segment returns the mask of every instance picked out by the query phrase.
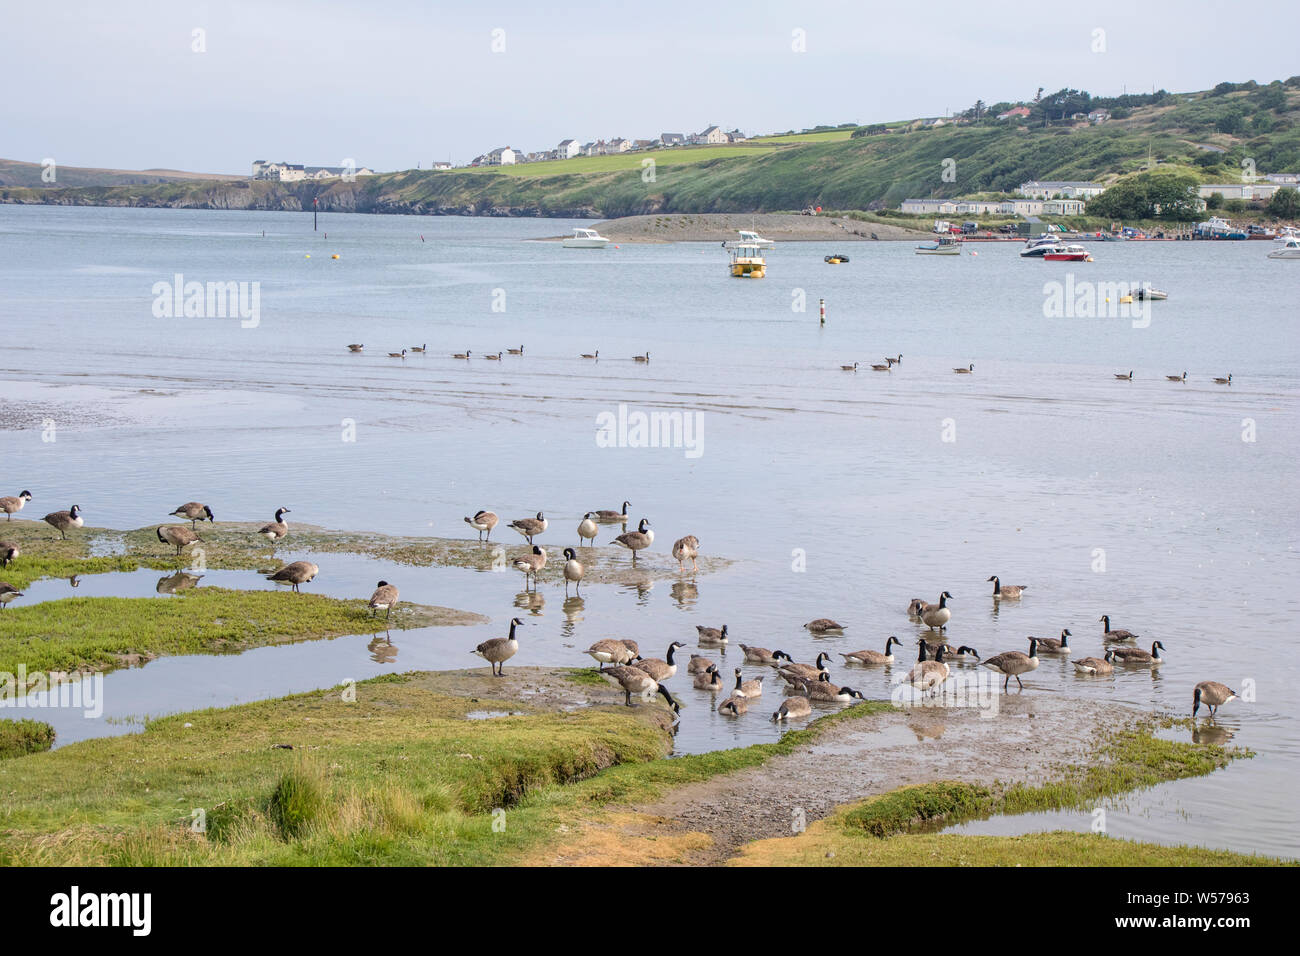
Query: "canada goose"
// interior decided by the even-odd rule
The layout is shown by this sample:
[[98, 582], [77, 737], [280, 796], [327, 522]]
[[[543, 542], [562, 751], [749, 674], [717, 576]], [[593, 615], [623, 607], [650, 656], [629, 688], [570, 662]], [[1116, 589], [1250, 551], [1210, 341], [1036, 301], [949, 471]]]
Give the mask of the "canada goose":
[[1185, 382], [1187, 377], [1187, 373], [1185, 370], [1181, 376], [1173, 375], [1167, 375], [1165, 376], [1168, 381], [1177, 382]]
[[703, 674], [711, 667], [717, 667], [716, 662], [705, 656], [692, 654], [687, 669], [687, 673], [693, 675]]
[[522, 345], [517, 349], [512, 349], [514, 348], [507, 349], [508, 354], [517, 355], [524, 355], [524, 346]]
[[628, 510], [630, 502], [624, 501], [622, 507], [622, 511], [602, 510], [597, 510], [594, 514], [595, 519], [600, 522], [615, 522], [620, 521], [626, 525], [628, 517]]
[[287, 535], [289, 529], [287, 523], [282, 519], [285, 514], [290, 513], [289, 509], [283, 507], [276, 510], [274, 522], [262, 526], [256, 533], [266, 538], [273, 545]]
[[704, 673], [696, 675], [693, 682], [693, 686], [697, 689], [710, 691], [714, 693], [718, 693], [724, 689], [723, 682], [720, 676], [720, 673], [715, 665], [711, 665]]
[[783, 701], [778, 711], [774, 713], [772, 719], [778, 722], [789, 719], [809, 716], [813, 712], [808, 697], [794, 696]]
[[1103, 658], [1087, 657], [1071, 662], [1078, 673], [1086, 675], [1103, 675], [1113, 673], [1114, 649], [1107, 649]]
[[1022, 691], [1024, 686], [1019, 675], [1036, 669], [1039, 663], [1037, 655], [1037, 647], [1038, 639], [1034, 637], [1029, 637], [1030, 650], [1028, 654], [1017, 651], [1007, 651], [982, 661], [981, 664], [1000, 674], [1005, 675], [1004, 692], [1008, 686], [1010, 677], [1015, 676]]
[[679, 572], [684, 570], [684, 562], [688, 559], [692, 561], [692, 571], [698, 571], [697, 559], [699, 550], [699, 539], [693, 535], [687, 535], [674, 542], [671, 550], [672, 556], [679, 561]]
[[483, 357], [488, 360], [501, 361], [503, 352], [499, 352], [494, 355], [492, 354], [487, 354]]
[[774, 652], [766, 648], [741, 644], [739, 646], [744, 653], [744, 659], [748, 662], [766, 664], [777, 664], [781, 659], [792, 660], [784, 651], [778, 650]]
[[83, 520], [80, 516], [80, 507], [74, 504], [69, 511], [54, 512], [45, 516], [43, 520], [59, 531], [64, 539], [66, 539], [66, 531], [71, 528], [79, 528], [83, 526]]
[[1138, 648], [1121, 647], [1112, 649], [1113, 659], [1119, 663], [1157, 666], [1164, 662], [1159, 652], [1165, 648], [1161, 641], [1157, 640], [1153, 642], [1151, 652]]
[[15, 544], [8, 542], [0, 542], [0, 567], [7, 568], [11, 562], [17, 558], [21, 553], [20, 548]]
[[730, 716], [739, 716], [743, 715], [747, 712], [748, 706], [747, 699], [743, 696], [734, 695], [719, 703], [717, 710], [718, 713]]
[[1126, 374], [1115, 373], [1114, 378], [1118, 380], [1122, 380], [1131, 381], [1133, 378], [1133, 372], [1131, 369], [1130, 372]]
[[6, 582], [0, 581], [0, 609], [6, 608], [9, 603], [18, 598], [24, 596], [24, 593]]
[[581, 358], [588, 359], [598, 359], [599, 351], [597, 350], [592, 353], [584, 353], [580, 355]]
[[758, 697], [762, 695], [762, 683], [764, 678], [761, 676], [747, 681], [743, 679], [741, 667], [736, 667], [734, 671], [736, 682], [733, 695], [744, 698]]
[[847, 686], [838, 686], [831, 682], [828, 673], [823, 672], [817, 680], [804, 679], [804, 686], [807, 696], [813, 700], [846, 702], [855, 699], [865, 699], [861, 693]]
[[451, 356], [455, 359], [463, 360], [467, 360], [471, 357], [472, 353], [468, 348], [465, 352], [461, 353], [455, 353]]
[[648, 363], [650, 358], [650, 354], [648, 351], [642, 355], [634, 355], [633, 358], [635, 362], [642, 363]]
[[1043, 638], [1036, 639], [1039, 651], [1043, 653], [1066, 655], [1071, 654], [1071, 649], [1068, 644], [1068, 638], [1071, 634], [1068, 628], [1062, 630], [1059, 639]]
[[892, 362], [886, 359], [886, 362], [882, 364], [871, 364], [871, 369], [878, 371], [885, 371], [887, 372], [892, 371]]
[[484, 541], [484, 532], [486, 532], [486, 540], [490, 541], [491, 530], [498, 524], [499, 518], [495, 513], [481, 509], [471, 517], [464, 517], [464, 521], [472, 528], [479, 532], [479, 542]]
[[414, 346], [410, 347], [410, 352], [415, 353], [425, 353], [427, 350], [427, 343], [426, 343], [418, 347]]
[[826, 673], [826, 663], [831, 658], [827, 652], [820, 652], [817, 657], [815, 666], [796, 662], [791, 662], [779, 666], [778, 672], [787, 683], [795, 687], [800, 687], [804, 679], [818, 679], [822, 673]]
[[12, 515], [22, 510], [25, 504], [33, 498], [31, 494], [28, 490], [23, 490], [16, 496], [8, 496], [0, 497], [0, 511], [4, 511], [7, 516], [7, 520], [12, 520]]
[[1226, 378], [1222, 377], [1214, 377], [1213, 382], [1217, 384], [1230, 385], [1232, 381], [1232, 376], [1230, 373]]
[[293, 592], [299, 592], [300, 585], [311, 582], [320, 570], [316, 564], [305, 561], [296, 561], [272, 573], [267, 575], [267, 580], [279, 583], [291, 583]]
[[840, 365], [841, 370], [846, 371], [856, 371], [859, 366], [859, 362], [855, 362], [851, 365]]
[[525, 624], [520, 618], [514, 618], [510, 621], [509, 636], [490, 639], [477, 645], [473, 653], [490, 662], [493, 676], [503, 676], [503, 664], [517, 653], [518, 647], [518, 641], [516, 635], [516, 628]]
[[155, 589], [157, 593], [172, 594], [193, 588], [204, 575], [178, 571], [170, 575], [161, 577], [156, 584]]
[[543, 514], [540, 510], [534, 518], [523, 518], [512, 521], [509, 526], [523, 536], [529, 544], [533, 544], [533, 537], [542, 533], [547, 529], [548, 523]]
[[191, 519], [193, 531], [196, 527], [197, 520], [215, 521], [214, 515], [208, 506], [199, 502], [192, 501], [183, 504], [169, 514], [174, 516]]
[[724, 644], [728, 642], [728, 626], [725, 624], [719, 629], [703, 626], [696, 626], [699, 644]]
[[894, 657], [891, 647], [896, 644], [902, 646], [897, 636], [890, 636], [887, 640], [883, 653], [872, 650], [862, 650], [845, 654], [840, 654], [845, 660], [845, 664], [877, 665], [894, 662]]
[[1028, 586], [1019, 586], [1013, 585], [1001, 586], [999, 576], [995, 575], [987, 579], [994, 584], [993, 595], [995, 599], [1009, 599], [1013, 600], [1020, 599]]
[[842, 631], [844, 626], [831, 619], [823, 618], [819, 618], [804, 624], [803, 627], [813, 633], [823, 633], [833, 631]]
[[633, 660], [638, 659], [640, 656], [638, 642], [632, 639], [620, 639], [620, 642], [631, 651]]
[[954, 373], [959, 374], [969, 374], [973, 373], [973, 362], [968, 367], [964, 368], [953, 368]]
[[176, 553], [179, 556], [183, 548], [203, 540], [191, 529], [186, 529], [182, 526], [161, 526], [156, 529], [156, 534], [159, 541], [166, 544], [175, 545]]
[[533, 546], [532, 551], [514, 559], [512, 563], [515, 568], [525, 574], [525, 587], [527, 588], [530, 576], [535, 588], [537, 575], [546, 565], [547, 556], [545, 550], [539, 546]]
[[938, 628], [942, 633], [951, 617], [951, 612], [945, 603], [952, 598], [951, 594], [945, 590], [941, 595], [938, 605], [923, 604], [920, 613], [921, 621], [932, 630]]
[[920, 598], [913, 598], [908, 605], [908, 613], [909, 617], [919, 617], [926, 604], [924, 600]]
[[364, 345], [360, 343], [347, 344], [348, 350], [354, 353], [358, 353], [364, 350]]
[[563, 552], [566, 559], [563, 569], [567, 598], [569, 582], [575, 583], [575, 592], [580, 594], [580, 585], [585, 573], [585, 567], [577, 560], [575, 550], [567, 547]]
[[1102, 615], [1098, 620], [1104, 623], [1104, 630], [1103, 639], [1107, 642], [1125, 642], [1137, 640], [1138, 635], [1125, 629], [1111, 629], [1109, 615]]
[[667, 690], [646, 672], [634, 667], [614, 666], [602, 671], [608, 676], [612, 677], [621, 685], [625, 692], [625, 701], [627, 706], [632, 706], [631, 695], [635, 693], [646, 699], [654, 693], [658, 693], [665, 698], [675, 713], [680, 712], [680, 706]]
[[[1194, 718], [1203, 702], [1209, 710], [1212, 720], [1217, 714], [1217, 708], [1233, 700], [1239, 699], [1238, 695], [1226, 685], [1213, 681], [1202, 681], [1194, 687], [1194, 697], [1193, 716]], [[5, 586], [0, 585], [0, 591]]]
[[399, 352], [389, 352], [387, 357], [395, 358], [404, 359], [407, 353], [407, 349], [403, 349]]
[[381, 608], [386, 611], [386, 621], [391, 617], [391, 611], [399, 603], [399, 589], [384, 580], [380, 580], [368, 603], [373, 618]]
[[926, 644], [923, 638], [919, 638], [920, 655], [917, 662], [907, 675], [906, 682], [918, 688], [923, 692], [937, 687], [947, 680], [950, 675], [949, 665], [943, 660], [945, 650], [942, 646], [938, 648], [934, 660], [925, 660]]
[[652, 676], [657, 681], [664, 681], [674, 676], [678, 668], [674, 655], [676, 650], [688, 646], [681, 642], [674, 641], [667, 648], [665, 659], [656, 659], [652, 658], [636, 661], [632, 666], [642, 669]]
[[635, 567], [637, 552], [650, 547], [654, 539], [654, 532], [650, 528], [649, 520], [644, 518], [639, 523], [638, 530], [620, 534], [612, 542], [631, 551], [633, 556], [633, 563]]
[[604, 664], [626, 665], [630, 663], [637, 657], [637, 653], [624, 642], [614, 639], [602, 639], [583, 652], [598, 662], [598, 670], [604, 670]]
[[902, 355], [901, 353], [895, 358], [886, 357], [886, 364], [891, 365], [901, 364]]
[[597, 536], [599, 531], [597, 524], [593, 518], [593, 512], [586, 512], [577, 529], [580, 541], [579, 547], [583, 547], [585, 542], [589, 541], [593, 542]]

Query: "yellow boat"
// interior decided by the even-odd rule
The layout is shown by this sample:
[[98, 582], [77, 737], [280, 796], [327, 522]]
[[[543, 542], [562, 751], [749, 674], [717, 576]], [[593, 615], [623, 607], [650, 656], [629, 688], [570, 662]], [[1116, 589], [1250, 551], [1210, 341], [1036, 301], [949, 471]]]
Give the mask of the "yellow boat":
[[730, 275], [734, 277], [751, 278], [765, 278], [765, 261], [758, 246], [754, 245], [739, 245], [731, 248], [730, 265]]

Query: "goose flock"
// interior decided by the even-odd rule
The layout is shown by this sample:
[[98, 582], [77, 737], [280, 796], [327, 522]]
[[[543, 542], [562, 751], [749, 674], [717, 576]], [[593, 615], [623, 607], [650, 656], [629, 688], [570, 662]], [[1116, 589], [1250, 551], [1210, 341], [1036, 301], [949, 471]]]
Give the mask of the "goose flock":
[[[525, 353], [525, 345], [515, 348], [477, 353], [469, 349], [462, 352], [448, 353], [453, 360], [470, 361], [476, 356], [488, 361], [503, 361], [505, 355], [522, 357]], [[391, 358], [405, 360], [408, 354], [428, 354], [428, 344], [417, 346], [402, 347], [399, 351], [386, 351], [386, 355]], [[631, 361], [642, 364], [649, 364], [651, 354], [647, 351], [643, 353], [631, 356]], [[364, 353], [365, 343], [350, 343], [345, 346], [348, 352], [355, 354]], [[581, 353], [578, 357], [588, 360], [599, 361], [599, 349], [589, 353]], [[901, 361], [901, 355], [896, 358], [885, 359], [891, 365]], [[845, 366], [849, 370], [856, 370], [856, 362], [853, 367]], [[888, 366], [872, 366], [880, 369]]]

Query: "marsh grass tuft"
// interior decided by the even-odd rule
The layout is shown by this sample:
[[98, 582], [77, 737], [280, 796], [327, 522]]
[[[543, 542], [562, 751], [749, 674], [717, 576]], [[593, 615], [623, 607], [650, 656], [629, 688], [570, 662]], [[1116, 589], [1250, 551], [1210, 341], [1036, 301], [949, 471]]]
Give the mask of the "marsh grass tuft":
[[284, 840], [292, 840], [303, 836], [309, 828], [320, 822], [325, 809], [328, 784], [325, 774], [317, 764], [302, 760], [298, 765], [282, 774], [271, 793], [268, 803], [268, 815]]
[[0, 759], [16, 757], [50, 750], [55, 739], [55, 732], [52, 726], [46, 723], [29, 719], [14, 720], [8, 719], [0, 719]]

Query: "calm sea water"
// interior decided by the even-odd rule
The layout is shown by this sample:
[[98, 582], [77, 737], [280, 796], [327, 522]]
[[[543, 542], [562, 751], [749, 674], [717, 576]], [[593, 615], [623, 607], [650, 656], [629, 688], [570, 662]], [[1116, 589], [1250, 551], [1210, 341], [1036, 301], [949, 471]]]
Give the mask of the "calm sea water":
[[[949, 640], [992, 654], [1070, 627], [1076, 656], [1100, 653], [1100, 614], [1167, 647], [1164, 668], [1080, 681], [1068, 666], [1046, 664], [1027, 679], [1025, 694], [1063, 695], [1084, 713], [1103, 700], [1186, 715], [1197, 680], [1252, 687], [1255, 701], [1228, 705], [1218, 726], [1258, 754], [1219, 773], [1126, 800], [1123, 836], [1300, 856], [1291, 792], [1300, 780], [1296, 693], [1297, 457], [1300, 264], [1266, 260], [1269, 243], [1095, 243], [1087, 265], [1019, 260], [1015, 244], [983, 244], [961, 258], [914, 256], [910, 243], [779, 244], [765, 281], [732, 281], [716, 244], [629, 245], [594, 253], [526, 239], [567, 233], [570, 222], [326, 215], [315, 235], [308, 215], [0, 206], [0, 424], [6, 431], [0, 491], [33, 490], [35, 515], [80, 503], [89, 525], [139, 527], [192, 498], [211, 502], [220, 519], [266, 520], [282, 504], [300, 521], [337, 528], [463, 536], [461, 516], [488, 507], [508, 519], [545, 510], [553, 528], [538, 543], [571, 546], [582, 511], [631, 503], [657, 529], [656, 552], [688, 532], [735, 565], [699, 579], [587, 588], [580, 606], [552, 586], [526, 599], [516, 575], [401, 568], [352, 557], [320, 558], [319, 592], [364, 597], [381, 576], [400, 585], [405, 599], [482, 611], [491, 625], [395, 634], [393, 651], [356, 637], [264, 649], [232, 658], [168, 659], [105, 678], [107, 723], [56, 713], [61, 742], [130, 728], [124, 720], [287, 693], [397, 669], [470, 666], [469, 649], [525, 610], [520, 664], [585, 664], [579, 650], [603, 636], [632, 637], [657, 656], [673, 638], [694, 644], [694, 624], [731, 625], [727, 672], [741, 657], [739, 642], [789, 650], [796, 658], [879, 646], [896, 633], [912, 656], [907, 600], [953, 592]], [[1044, 317], [1045, 282], [1148, 282], [1169, 292], [1144, 329], [1125, 318]], [[187, 281], [260, 282], [260, 323], [253, 329], [227, 318], [155, 318], [153, 285], [179, 274]], [[723, 720], [682, 676], [672, 682], [686, 705], [677, 747], [694, 751], [773, 739], [777, 686], [743, 720]], [[628, 411], [681, 411], [700, 424], [699, 449], [598, 447], [597, 417]], [[134, 575], [71, 589], [62, 581], [32, 587], [39, 599], [89, 592], [153, 594], [156, 576]], [[881, 697], [904, 670], [850, 673], [834, 665], [836, 680]], [[1031, 587], [1023, 602], [994, 607], [988, 575]], [[845, 637], [812, 638], [799, 625], [824, 615], [848, 625]], [[838, 369], [903, 353], [903, 364], [890, 374]], [[430, 352], [398, 362], [383, 353], [427, 342]], [[488, 363], [477, 356], [524, 344], [525, 355]], [[822, 256], [842, 249], [852, 262], [828, 267]]]

